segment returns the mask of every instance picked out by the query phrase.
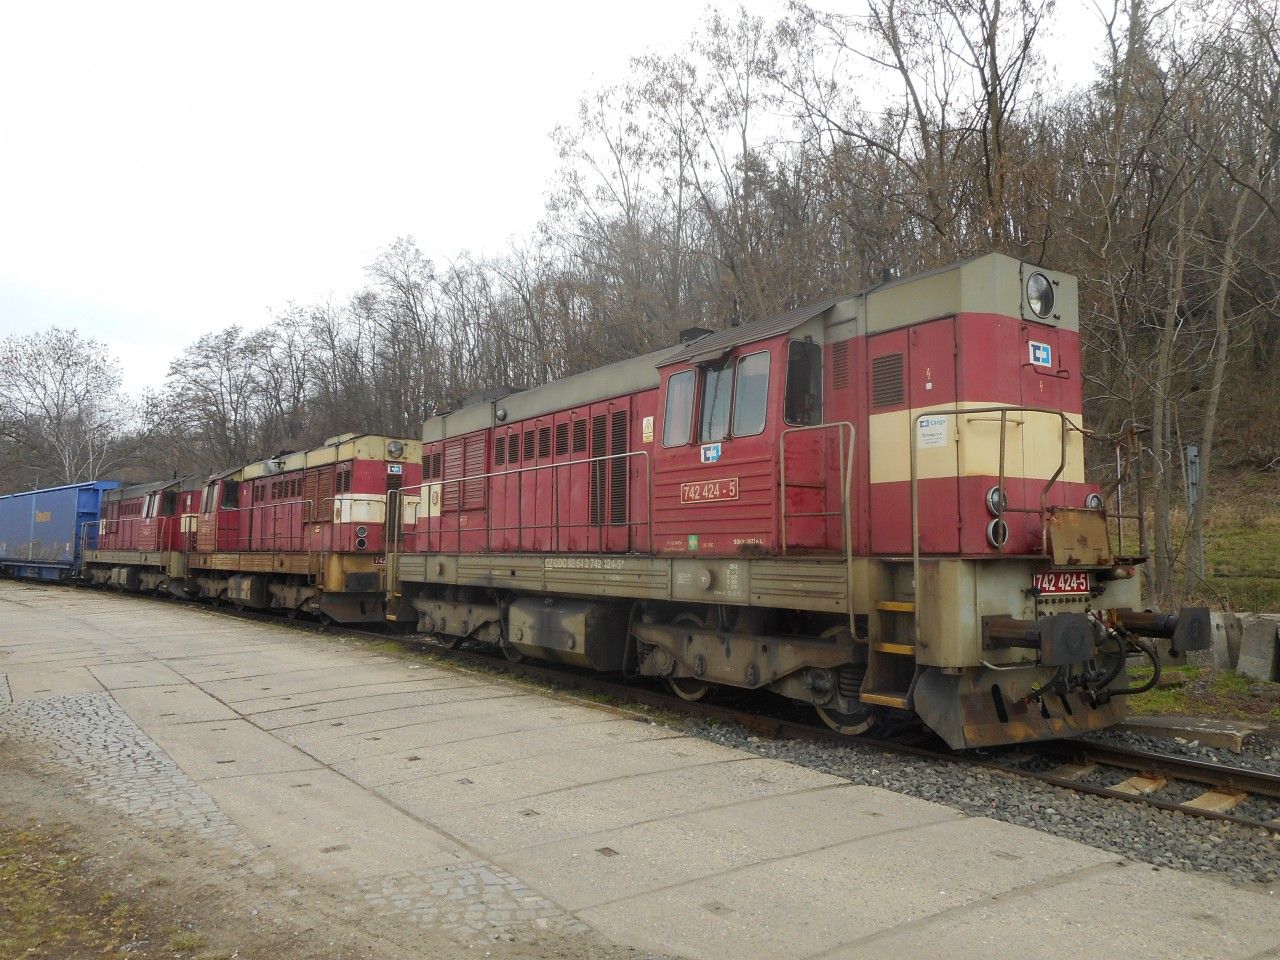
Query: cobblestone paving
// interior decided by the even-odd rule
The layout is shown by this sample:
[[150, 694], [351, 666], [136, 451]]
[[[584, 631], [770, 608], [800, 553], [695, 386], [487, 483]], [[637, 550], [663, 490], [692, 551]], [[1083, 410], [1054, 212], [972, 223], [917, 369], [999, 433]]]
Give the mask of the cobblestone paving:
[[[258, 851], [201, 787], [177, 767], [171, 758], [135, 724], [109, 693], [86, 693], [74, 695], [42, 697], [0, 706], [0, 743], [7, 739], [32, 746], [37, 756], [68, 768], [87, 797], [151, 828], [189, 830], [219, 849], [227, 850], [251, 859]], [[259, 862], [254, 868], [262, 873], [269, 867]]]
[[[246, 868], [267, 876], [275, 870], [200, 786], [185, 774], [158, 744], [149, 738], [107, 692], [43, 697], [11, 703], [7, 678], [0, 674], [0, 745], [7, 741], [28, 745], [36, 756], [69, 769], [76, 785], [92, 801], [110, 806], [125, 817], [154, 829], [190, 831], [216, 848], [228, 851]], [[499, 935], [522, 926], [552, 928], [569, 934], [591, 929], [528, 887], [516, 877], [482, 860], [359, 881], [353, 897], [378, 915], [436, 927], [461, 939]], [[294, 888], [283, 892], [287, 898], [300, 895]]]
[[426, 870], [403, 873], [360, 883], [360, 888], [368, 905], [381, 915], [404, 914], [417, 923], [436, 926], [461, 938], [475, 937], [486, 931], [493, 933], [520, 926], [552, 927], [567, 933], [582, 933], [591, 929], [523, 884], [517, 877], [486, 862], [477, 860]]

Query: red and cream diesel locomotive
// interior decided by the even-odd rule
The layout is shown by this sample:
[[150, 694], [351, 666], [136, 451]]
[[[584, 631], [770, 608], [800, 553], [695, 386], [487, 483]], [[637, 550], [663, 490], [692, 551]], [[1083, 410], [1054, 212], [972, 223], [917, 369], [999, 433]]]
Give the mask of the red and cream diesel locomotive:
[[288, 452], [203, 479], [187, 478], [122, 488], [107, 493], [94, 547], [83, 551], [83, 575], [91, 581], [131, 590], [158, 590], [185, 597], [200, 597], [248, 608], [277, 609], [291, 615], [303, 612], [338, 622], [382, 622], [384, 615], [386, 544], [397, 537], [398, 511], [387, 512], [388, 493], [422, 483], [420, 442], [380, 436], [344, 434], [306, 451]]
[[1107, 726], [1123, 717], [1124, 659], [1136, 651], [1157, 660], [1153, 639], [1164, 638], [1175, 653], [1209, 644], [1209, 611], [1197, 607], [1166, 615], [1143, 610], [1138, 569], [1144, 559], [1126, 532], [1114, 494], [1086, 480], [1076, 282], [1074, 278], [999, 255], [989, 255], [721, 332], [690, 330], [674, 346], [529, 390], [496, 389], [423, 424], [422, 484], [407, 483], [392, 497], [402, 522], [390, 545], [388, 615], [451, 643], [467, 638], [498, 644], [506, 653], [661, 678], [684, 698], [701, 698], [718, 685], [770, 690], [813, 705], [836, 730], [859, 734], [883, 716], [916, 715], [955, 748], [1064, 736]]

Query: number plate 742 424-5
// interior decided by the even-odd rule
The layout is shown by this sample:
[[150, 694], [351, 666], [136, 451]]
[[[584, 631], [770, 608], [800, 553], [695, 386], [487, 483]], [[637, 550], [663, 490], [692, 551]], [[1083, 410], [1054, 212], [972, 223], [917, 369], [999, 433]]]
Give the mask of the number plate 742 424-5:
[[1033, 574], [1033, 587], [1039, 595], [1085, 595], [1091, 592], [1090, 574], [1082, 571], [1051, 570]]

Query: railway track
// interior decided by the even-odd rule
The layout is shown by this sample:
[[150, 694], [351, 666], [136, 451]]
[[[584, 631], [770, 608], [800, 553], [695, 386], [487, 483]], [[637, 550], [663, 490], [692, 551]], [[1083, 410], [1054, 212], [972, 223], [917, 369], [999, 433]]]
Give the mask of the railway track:
[[[501, 654], [442, 645], [418, 636], [339, 626], [326, 628], [309, 621], [291, 620], [272, 614], [224, 609], [218, 611], [237, 618], [394, 642], [409, 649], [429, 651], [441, 659], [532, 680], [547, 685], [677, 714], [739, 725], [765, 738], [800, 740], [848, 747], [855, 744], [894, 754], [976, 767], [1008, 776], [1026, 778], [1066, 790], [1280, 834], [1280, 775], [1190, 758], [1075, 740], [1035, 742], [1004, 750], [953, 752], [927, 734], [914, 738], [847, 737], [821, 726], [725, 703], [690, 702], [649, 686], [615, 681], [601, 675], [540, 662], [508, 659]], [[208, 611], [209, 605], [193, 601], [179, 601]]]

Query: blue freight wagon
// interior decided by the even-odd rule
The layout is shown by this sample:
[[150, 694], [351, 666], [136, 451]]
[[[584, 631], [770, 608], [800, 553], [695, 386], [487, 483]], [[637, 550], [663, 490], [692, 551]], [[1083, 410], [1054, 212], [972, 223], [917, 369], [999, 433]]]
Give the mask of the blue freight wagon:
[[102, 493], [119, 486], [117, 481], [95, 481], [0, 496], [0, 573], [12, 576], [51, 580], [67, 579], [78, 571], [82, 546], [90, 549], [96, 545]]

